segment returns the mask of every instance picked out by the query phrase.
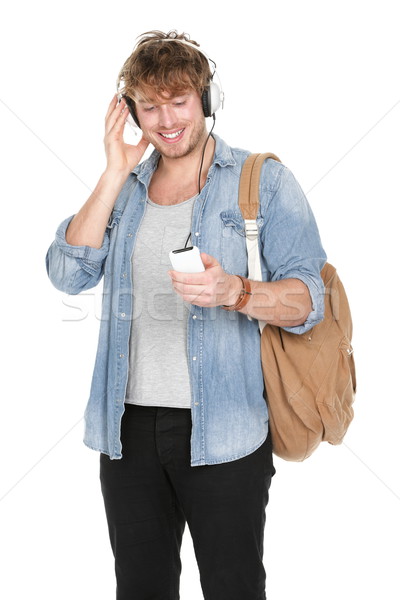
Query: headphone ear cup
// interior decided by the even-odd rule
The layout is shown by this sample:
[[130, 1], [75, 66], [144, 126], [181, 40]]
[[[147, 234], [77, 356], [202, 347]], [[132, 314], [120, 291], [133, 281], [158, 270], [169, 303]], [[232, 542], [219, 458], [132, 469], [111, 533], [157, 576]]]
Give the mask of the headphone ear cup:
[[141, 127], [138, 119], [137, 116], [135, 108], [130, 109], [131, 108], [129, 108], [131, 116], [138, 128], [141, 129]]
[[210, 109], [211, 109], [210, 89], [210, 85], [207, 85], [203, 92], [201, 97], [203, 112], [205, 117], [210, 117], [211, 115]]
[[140, 128], [140, 124], [136, 113], [135, 104], [133, 100], [124, 94], [122, 97], [124, 98], [128, 107], [131, 116], [138, 128]]
[[220, 108], [222, 101], [222, 93], [220, 87], [216, 82], [212, 80], [209, 86], [210, 91], [209, 91], [211, 111], [211, 116], [215, 114], [216, 111]]
[[215, 81], [211, 80], [208, 85], [205, 89], [202, 95], [202, 100], [203, 112], [206, 117], [210, 117], [215, 114], [221, 105], [221, 91], [219, 86]]

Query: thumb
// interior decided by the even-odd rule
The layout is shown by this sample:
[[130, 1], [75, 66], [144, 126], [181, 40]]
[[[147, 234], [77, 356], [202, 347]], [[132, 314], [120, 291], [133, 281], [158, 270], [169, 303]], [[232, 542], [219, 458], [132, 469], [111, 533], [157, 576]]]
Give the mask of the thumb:
[[137, 143], [137, 148], [143, 157], [143, 155], [149, 145], [150, 142], [142, 135], [142, 136], [138, 144]]
[[203, 252], [201, 254], [201, 258], [204, 265], [206, 269], [207, 269], [219, 266], [219, 263], [216, 258]]

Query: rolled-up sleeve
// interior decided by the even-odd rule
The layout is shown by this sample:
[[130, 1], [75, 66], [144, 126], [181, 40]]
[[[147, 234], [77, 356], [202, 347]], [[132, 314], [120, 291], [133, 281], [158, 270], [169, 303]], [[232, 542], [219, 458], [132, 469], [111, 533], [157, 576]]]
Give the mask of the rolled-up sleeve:
[[[312, 310], [303, 324], [292, 327], [284, 327], [285, 330], [298, 334], [306, 332], [323, 319], [324, 313], [324, 286], [320, 273], [326, 261], [326, 255], [322, 246], [318, 229], [312, 210], [300, 186], [289, 169], [276, 163], [274, 169], [280, 168], [279, 174], [275, 179], [274, 189], [267, 189], [267, 182], [263, 192], [269, 199], [266, 210], [266, 217], [261, 234], [263, 259], [267, 269], [267, 280], [272, 281], [293, 278], [301, 280], [307, 287], [311, 296]], [[264, 182], [272, 181], [267, 172]]]
[[109, 251], [109, 238], [108, 229], [106, 230], [101, 248], [95, 248], [88, 246], [75, 246], [68, 244], [65, 238], [68, 226], [73, 217], [73, 215], [63, 221], [57, 229], [55, 238], [48, 251], [46, 257], [46, 266], [48, 275], [51, 281], [56, 288], [68, 294], [77, 294], [82, 291], [96, 286], [103, 274], [104, 270], [104, 263]]

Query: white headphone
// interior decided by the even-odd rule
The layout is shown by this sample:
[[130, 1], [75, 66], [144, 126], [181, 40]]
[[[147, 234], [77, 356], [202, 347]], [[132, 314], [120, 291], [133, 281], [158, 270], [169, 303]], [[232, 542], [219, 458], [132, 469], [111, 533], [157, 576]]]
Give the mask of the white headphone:
[[[210, 64], [212, 73], [210, 81], [202, 95], [202, 103], [204, 115], [207, 117], [212, 117], [221, 106], [223, 109], [224, 99], [224, 93], [222, 90], [221, 82], [217, 72], [215, 62], [199, 47], [184, 39], [170, 38], [163, 38], [157, 41], [164, 42], [172, 41], [181, 43], [186, 45], [193, 49], [194, 48], [204, 56]], [[218, 83], [213, 80], [215, 75], [218, 80]]]

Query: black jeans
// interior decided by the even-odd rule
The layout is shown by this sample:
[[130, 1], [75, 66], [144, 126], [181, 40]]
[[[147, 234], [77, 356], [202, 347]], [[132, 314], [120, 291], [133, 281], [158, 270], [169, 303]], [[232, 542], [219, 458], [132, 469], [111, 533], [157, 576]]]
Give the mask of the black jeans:
[[185, 523], [189, 526], [200, 574], [201, 584], [205, 600], [265, 600], [265, 571], [262, 563], [265, 514], [271, 478], [274, 473], [271, 444], [269, 437], [259, 449], [242, 459], [222, 464], [190, 467], [190, 454], [191, 414], [189, 409], [141, 407], [127, 404], [122, 423], [122, 460], [111, 460], [103, 453], [100, 459], [100, 475], [112, 549], [114, 554], [117, 585], [117, 600], [179, 600], [180, 550]]

